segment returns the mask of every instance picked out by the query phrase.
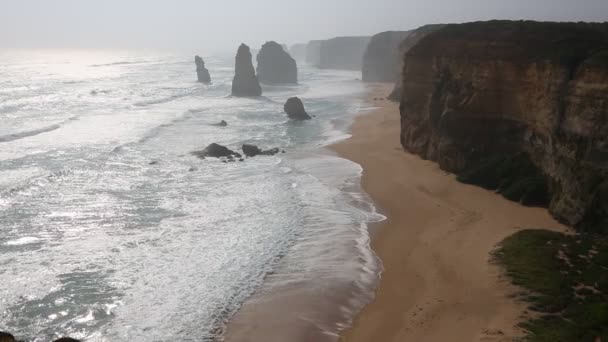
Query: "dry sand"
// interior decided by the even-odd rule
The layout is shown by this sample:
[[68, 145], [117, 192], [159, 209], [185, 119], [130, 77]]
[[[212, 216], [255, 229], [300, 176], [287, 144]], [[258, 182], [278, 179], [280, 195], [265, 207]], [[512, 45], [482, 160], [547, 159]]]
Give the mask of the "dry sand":
[[551, 218], [545, 209], [523, 207], [489, 191], [457, 182], [454, 176], [439, 169], [435, 163], [422, 160], [417, 156], [404, 152], [399, 143], [400, 122], [397, 104], [385, 100], [373, 101], [374, 97], [385, 97], [391, 89], [386, 85], [375, 85], [368, 99], [377, 105], [378, 109], [357, 119], [353, 125], [351, 138], [332, 147], [339, 155], [361, 164], [364, 170], [363, 185], [387, 219], [376, 227], [372, 247], [383, 262], [384, 269], [375, 300], [363, 310], [354, 322], [354, 327], [343, 334], [342, 341], [353, 342], [433, 341], [509, 341], [522, 332], [515, 327], [525, 310], [525, 306], [511, 298], [516, 289], [502, 276], [500, 268], [491, 262], [491, 252], [501, 240], [519, 230], [529, 228], [567, 229]]

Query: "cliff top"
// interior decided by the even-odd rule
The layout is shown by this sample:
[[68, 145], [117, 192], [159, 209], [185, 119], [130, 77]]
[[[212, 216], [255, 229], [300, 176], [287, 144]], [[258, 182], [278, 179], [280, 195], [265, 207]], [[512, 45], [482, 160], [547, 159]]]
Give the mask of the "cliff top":
[[[427, 58], [439, 56], [467, 58], [473, 56], [500, 59], [543, 59], [554, 60], [566, 63], [576, 63], [588, 57], [608, 48], [608, 23], [567, 23], [524, 21], [496, 21], [476, 22], [461, 24], [449, 24], [428, 35], [409, 51], [407, 55], [414, 55]], [[599, 58], [600, 63], [606, 58]]]

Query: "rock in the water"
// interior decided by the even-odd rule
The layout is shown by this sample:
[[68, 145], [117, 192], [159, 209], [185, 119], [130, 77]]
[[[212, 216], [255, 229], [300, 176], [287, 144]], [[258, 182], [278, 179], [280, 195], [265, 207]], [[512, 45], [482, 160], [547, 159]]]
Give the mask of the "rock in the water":
[[242, 147], [243, 153], [248, 157], [254, 157], [258, 155], [264, 155], [271, 156], [276, 154], [280, 152], [278, 148], [274, 148], [267, 150], [262, 150], [258, 147], [254, 145], [246, 144], [245, 143]]
[[199, 56], [195, 56], [196, 71], [197, 73], [198, 81], [204, 83], [209, 83], [211, 82], [211, 78], [208, 70], [205, 66], [204, 60]]
[[259, 96], [262, 94], [262, 90], [257, 78], [255, 72], [252, 62], [252, 57], [249, 46], [241, 44], [237, 52], [235, 60], [235, 74], [232, 85], [232, 95], [238, 97], [255, 96]]
[[283, 47], [274, 41], [264, 43], [257, 57], [258, 66], [257, 67], [257, 75], [260, 82], [264, 84], [297, 84], [297, 62], [285, 51]]
[[53, 342], [80, 342], [80, 340], [75, 339], [68, 337], [65, 337], [54, 340]]
[[293, 97], [288, 99], [284, 106], [284, 110], [287, 114], [290, 119], [299, 120], [307, 120], [312, 119], [307, 113], [301, 100], [297, 97]]
[[218, 158], [223, 157], [241, 156], [239, 154], [231, 150], [224, 146], [214, 143], [208, 145], [204, 150], [200, 151], [195, 151], [191, 153], [199, 158], [212, 157]]
[[229, 125], [228, 124], [225, 120], [221, 120], [219, 123], [211, 124], [213, 126], [225, 127]]

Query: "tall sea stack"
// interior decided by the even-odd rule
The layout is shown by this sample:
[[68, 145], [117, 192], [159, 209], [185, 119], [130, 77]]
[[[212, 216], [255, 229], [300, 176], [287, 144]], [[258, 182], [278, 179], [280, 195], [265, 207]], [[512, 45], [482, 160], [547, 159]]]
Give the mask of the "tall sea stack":
[[297, 84], [297, 65], [295, 60], [285, 51], [283, 47], [274, 41], [264, 43], [257, 57], [258, 66], [257, 67], [257, 75], [260, 82], [264, 84]]
[[235, 61], [235, 74], [232, 85], [232, 95], [237, 97], [258, 96], [262, 95], [262, 90], [257, 78], [255, 72], [252, 62], [252, 56], [249, 47], [242, 43], [238, 49]]
[[204, 60], [199, 56], [197, 56], [199, 55], [195, 56], [196, 72], [197, 72], [198, 82], [205, 83], [209, 83], [211, 82], [211, 78], [208, 70], [205, 66]]
[[[404, 57], [401, 109], [401, 142], [404, 148], [425, 158], [437, 161], [442, 169], [468, 176], [468, 181], [515, 196], [515, 200], [532, 187], [546, 186], [549, 211], [559, 220], [582, 230], [608, 232], [608, 24], [489, 21], [445, 26], [423, 38]], [[519, 165], [525, 165], [534, 174], [521, 174]], [[511, 189], [504, 189], [506, 179]]]
[[365, 51], [363, 59], [362, 78], [363, 82], [395, 82], [399, 79], [402, 63], [402, 52], [399, 47], [403, 40], [409, 35], [410, 31], [390, 31], [380, 33], [372, 37]]

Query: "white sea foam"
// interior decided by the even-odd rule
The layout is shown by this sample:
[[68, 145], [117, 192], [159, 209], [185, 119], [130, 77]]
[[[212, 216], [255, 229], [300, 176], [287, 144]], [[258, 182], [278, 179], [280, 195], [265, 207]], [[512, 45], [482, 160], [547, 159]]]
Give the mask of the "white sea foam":
[[[368, 298], [380, 267], [369, 247], [367, 224], [382, 219], [359, 186], [361, 166], [319, 150], [319, 146], [348, 136], [348, 123], [364, 106], [355, 99], [364, 89], [352, 72], [319, 71], [303, 68], [298, 86], [268, 88], [261, 99], [229, 97], [233, 59], [205, 58], [214, 82], [209, 87], [197, 84], [191, 56], [150, 53], [69, 52], [44, 54], [19, 57], [0, 55], [8, 76], [0, 80], [0, 94], [19, 96], [19, 106], [0, 114], [2, 139], [0, 157], [0, 263], [11, 269], [11, 281], [0, 284], [5, 315], [0, 318], [0, 326], [11, 327], [16, 334], [42, 341], [55, 334], [76, 336], [97, 341], [142, 341], [174, 339], [211, 341], [223, 325], [252, 294], [276, 284], [269, 281], [271, 275], [282, 283], [309, 282], [324, 276], [333, 286], [356, 284], [359, 299]], [[287, 154], [249, 158], [242, 162], [226, 163], [213, 159], [199, 160], [189, 153], [216, 142], [238, 151], [243, 143], [285, 149]], [[300, 96], [314, 119], [306, 122], [288, 121], [281, 106], [290, 96]], [[338, 305], [344, 312], [353, 313], [363, 301]], [[229, 123], [227, 127], [212, 126], [223, 119]], [[93, 89], [111, 90], [92, 97]], [[0, 107], [14, 104], [2, 97]], [[49, 75], [39, 76], [41, 64]], [[68, 56], [73, 63], [62, 63]]]

